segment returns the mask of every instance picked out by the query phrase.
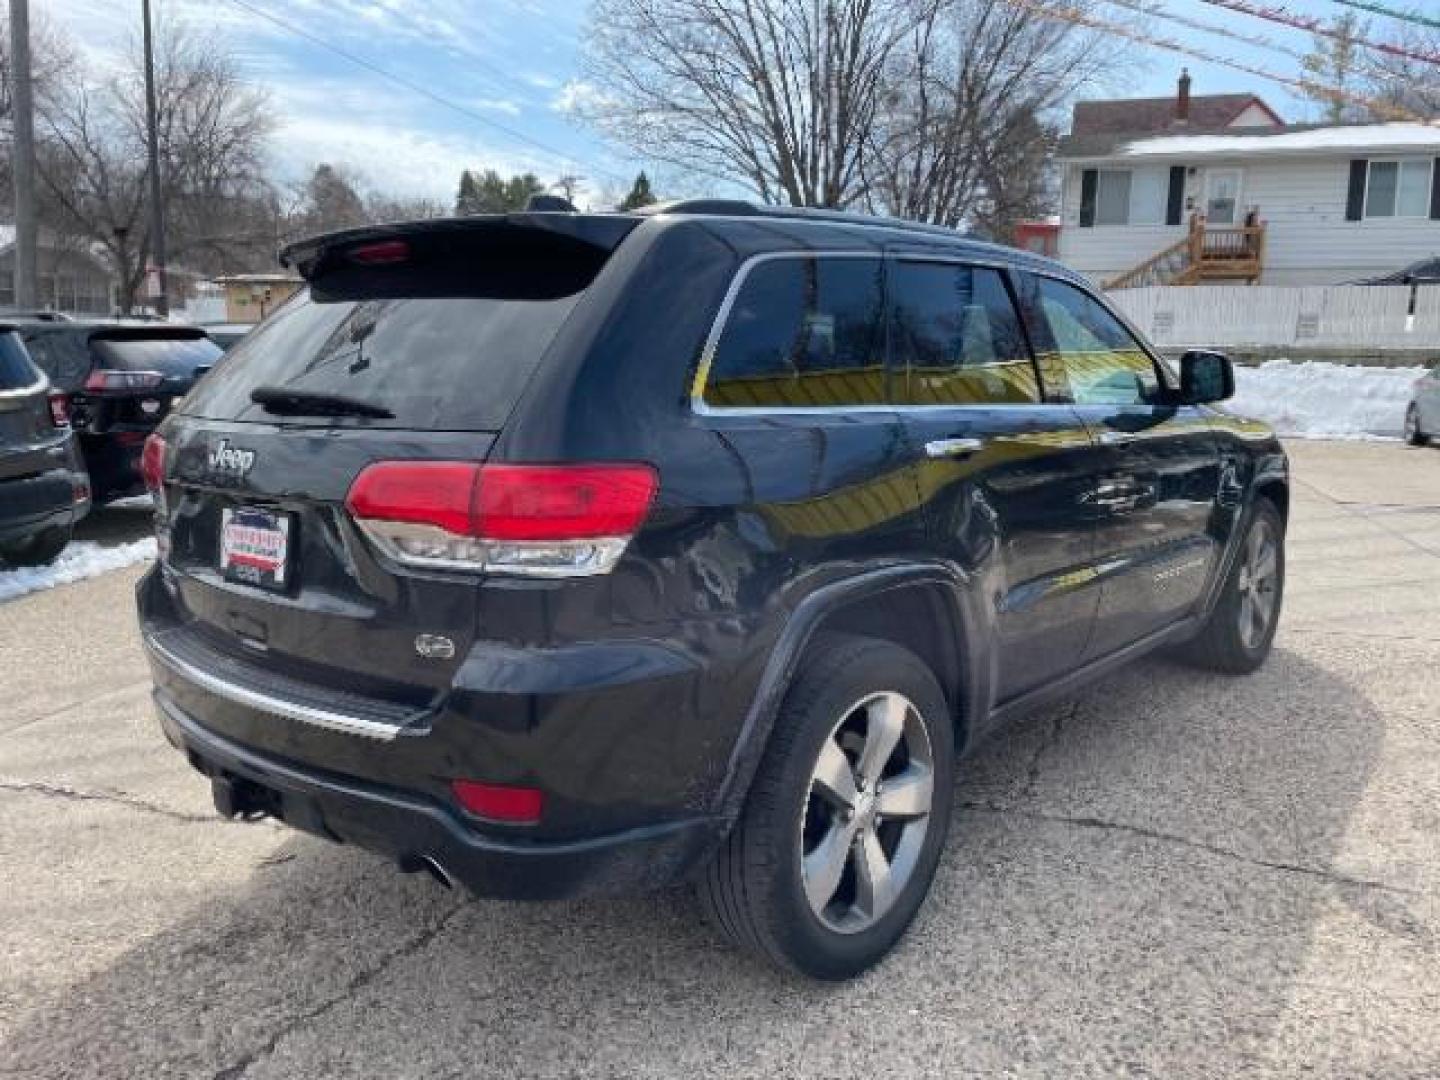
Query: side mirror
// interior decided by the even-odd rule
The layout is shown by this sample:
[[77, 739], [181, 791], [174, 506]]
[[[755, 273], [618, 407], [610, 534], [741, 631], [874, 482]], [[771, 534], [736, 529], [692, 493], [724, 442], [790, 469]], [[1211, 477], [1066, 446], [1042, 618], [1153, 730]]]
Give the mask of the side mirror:
[[1222, 401], [1232, 397], [1235, 391], [1233, 366], [1228, 356], [1220, 352], [1200, 350], [1192, 350], [1183, 354], [1180, 360], [1181, 385], [1180, 396], [1184, 404], [1198, 404]]

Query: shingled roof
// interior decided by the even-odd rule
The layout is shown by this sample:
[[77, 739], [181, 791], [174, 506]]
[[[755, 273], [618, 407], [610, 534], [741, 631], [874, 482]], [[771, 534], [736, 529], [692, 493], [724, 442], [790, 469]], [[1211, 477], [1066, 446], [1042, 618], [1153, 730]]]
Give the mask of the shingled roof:
[[1284, 123], [1277, 113], [1255, 93], [1236, 94], [1198, 95], [1190, 97], [1188, 123], [1177, 122], [1177, 102], [1174, 96], [1103, 101], [1081, 101], [1074, 104], [1071, 136], [1180, 134], [1187, 131], [1223, 130], [1253, 104], [1270, 114], [1278, 127]]

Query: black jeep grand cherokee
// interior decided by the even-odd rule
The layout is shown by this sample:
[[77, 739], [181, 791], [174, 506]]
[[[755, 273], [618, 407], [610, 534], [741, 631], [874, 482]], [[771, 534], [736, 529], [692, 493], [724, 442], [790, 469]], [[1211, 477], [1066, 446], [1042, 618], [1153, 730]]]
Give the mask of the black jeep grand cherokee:
[[310, 289], [251, 333], [175, 410], [146, 448], [163, 556], [138, 589], [164, 732], [211, 781], [222, 814], [273, 817], [491, 895], [537, 899], [690, 879], [722, 931], [766, 957], [824, 979], [854, 975], [886, 954], [918, 910], [938, 864], [951, 811], [955, 755], [1002, 721], [1155, 648], [1169, 645], [1222, 672], [1249, 672], [1268, 655], [1280, 608], [1288, 485], [1286, 458], [1271, 431], [1209, 407], [1233, 389], [1225, 357], [1192, 352], [1175, 375], [1079, 276], [1038, 257], [899, 222], [707, 200], [640, 215], [521, 214], [383, 227], [328, 235], [286, 250]]

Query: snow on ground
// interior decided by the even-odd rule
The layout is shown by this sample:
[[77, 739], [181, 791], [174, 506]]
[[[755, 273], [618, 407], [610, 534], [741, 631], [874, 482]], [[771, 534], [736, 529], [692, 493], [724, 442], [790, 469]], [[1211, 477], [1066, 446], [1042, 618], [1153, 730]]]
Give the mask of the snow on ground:
[[1275, 360], [1256, 368], [1236, 367], [1237, 395], [1223, 406], [1235, 414], [1269, 422], [1281, 435], [1296, 437], [1361, 439], [1399, 436], [1414, 382], [1426, 372], [1421, 367], [1385, 368], [1322, 362]]
[[86, 579], [154, 558], [157, 544], [152, 536], [131, 542], [107, 547], [90, 541], [71, 543], [53, 564], [43, 567], [0, 570], [0, 603], [29, 593]]

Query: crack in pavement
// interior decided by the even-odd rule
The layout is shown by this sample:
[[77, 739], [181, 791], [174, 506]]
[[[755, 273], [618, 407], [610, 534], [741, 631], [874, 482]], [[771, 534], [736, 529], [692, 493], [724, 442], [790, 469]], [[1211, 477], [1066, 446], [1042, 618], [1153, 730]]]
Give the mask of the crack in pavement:
[[976, 801], [959, 801], [957, 807], [971, 812], [1019, 818], [1086, 829], [1118, 832], [1175, 845], [1263, 868], [1317, 878], [1331, 884], [1424, 898], [1433, 897], [1431, 892], [1343, 874], [1329, 869], [1260, 858], [1174, 833], [1087, 816], [1070, 816]]
[[0, 731], [0, 736], [9, 735], [35, 724], [60, 716], [67, 712], [84, 707], [114, 696], [129, 692], [139, 686], [150, 684], [150, 677], [146, 677], [122, 684], [87, 698], [65, 704], [42, 714], [26, 719]]
[[1064, 708], [1054, 712], [1050, 730], [1041, 740], [1029, 762], [1026, 771], [1026, 779], [1022, 792], [1022, 798], [1029, 798], [1034, 795], [1039, 781], [1042, 760], [1060, 741], [1065, 726], [1072, 723], [1078, 716], [1080, 704], [1078, 698]]
[[[1389, 527], [1380, 520], [1384, 515], [1380, 513], [1367, 512], [1367, 507], [1372, 507], [1376, 504], [1367, 504], [1346, 502], [1331, 496], [1313, 483], [1292, 474], [1292, 480], [1341, 509], [1347, 517], [1364, 522], [1379, 532], [1400, 540], [1412, 548], [1433, 558], [1440, 558], [1440, 550], [1432, 547]], [[1427, 506], [1418, 509], [1432, 509]]]
[[1440, 633], [1435, 636], [1377, 633], [1364, 631], [1334, 630], [1319, 627], [1303, 625], [1299, 626], [1283, 626], [1284, 633], [1293, 634], [1308, 634], [1328, 636], [1430, 644], [1440, 644]]
[[214, 816], [194, 814], [174, 810], [126, 793], [101, 790], [84, 790], [65, 785], [36, 781], [20, 781], [0, 779], [0, 791], [37, 794], [76, 801], [99, 801], [122, 806], [158, 815], [188, 824], [202, 823], [211, 824], [224, 823]]
[[259, 1047], [245, 1054], [238, 1060], [214, 1073], [212, 1080], [237, 1080], [258, 1062], [273, 1055], [282, 1040], [305, 1025], [353, 997], [372, 983], [395, 964], [420, 952], [435, 940], [457, 916], [469, 908], [469, 904], [462, 899], [429, 928], [402, 945], [381, 957], [375, 965], [354, 975], [339, 992], [283, 1024]]

